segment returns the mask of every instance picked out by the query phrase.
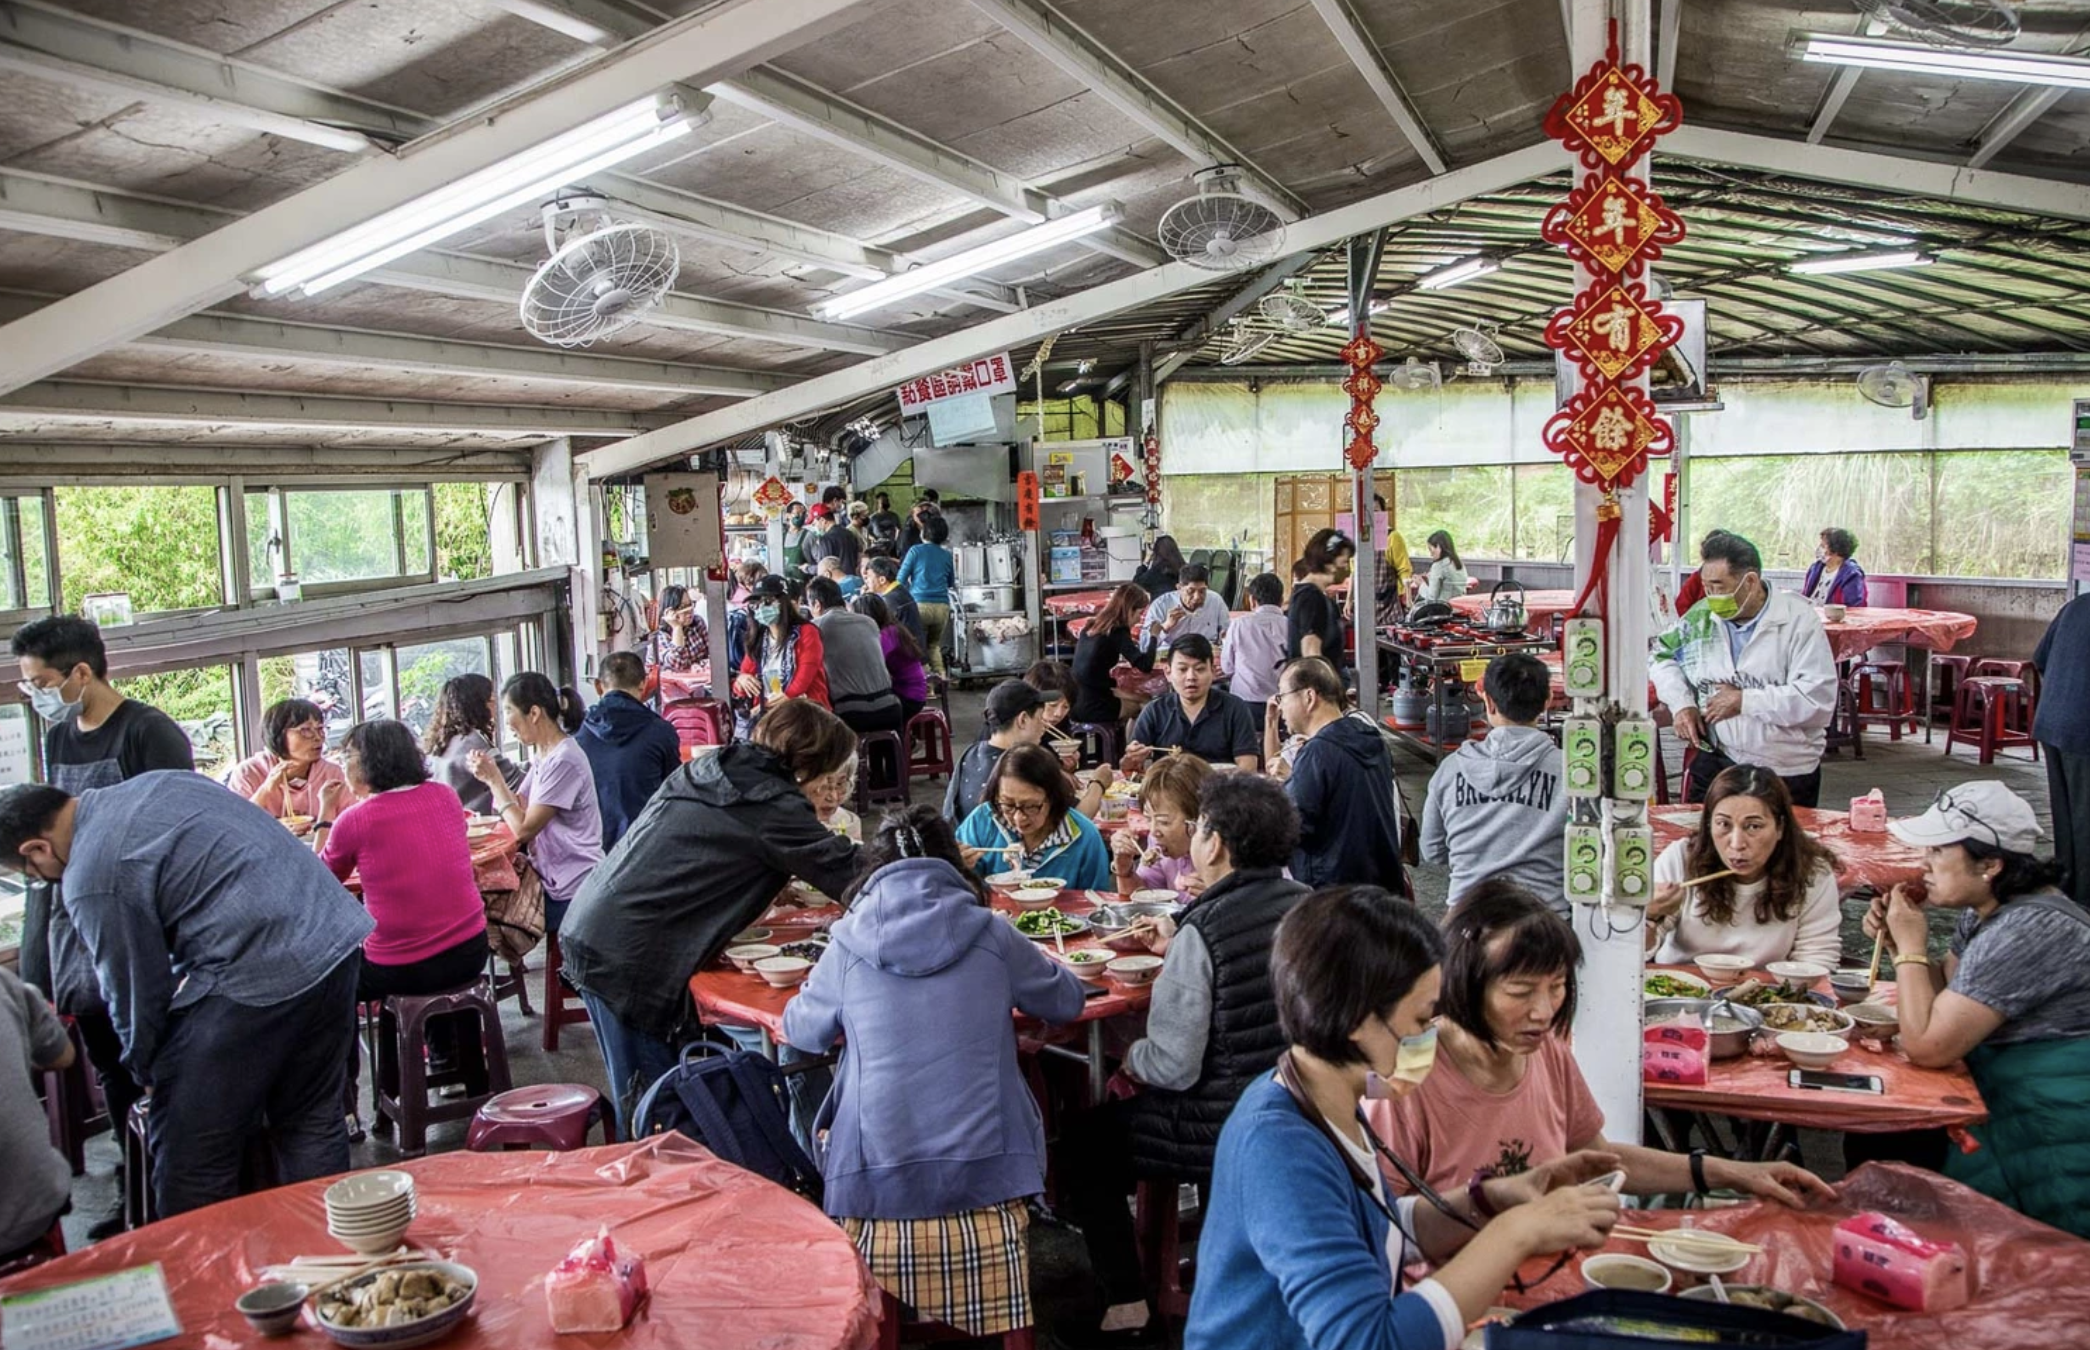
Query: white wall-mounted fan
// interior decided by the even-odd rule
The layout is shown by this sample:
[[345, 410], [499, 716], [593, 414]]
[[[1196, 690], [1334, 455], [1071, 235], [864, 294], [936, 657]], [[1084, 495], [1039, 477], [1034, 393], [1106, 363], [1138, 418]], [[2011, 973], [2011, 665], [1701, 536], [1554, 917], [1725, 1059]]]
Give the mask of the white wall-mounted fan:
[[1283, 330], [1254, 325], [1243, 319], [1237, 318], [1230, 321], [1227, 345], [1220, 357], [1220, 365], [1235, 365], [1249, 360], [1267, 348], [1284, 335]]
[[1194, 176], [1197, 192], [1166, 209], [1157, 225], [1157, 237], [1171, 257], [1204, 269], [1224, 272], [1274, 261], [1281, 250], [1285, 231], [1282, 217], [1274, 209], [1243, 191], [1238, 166], [1220, 165], [1200, 171]]
[[2016, 40], [2022, 28], [2014, 6], [2004, 0], [1853, 0], [1861, 11], [1916, 39], [1939, 47], [2003, 47]]
[[639, 321], [667, 295], [679, 271], [679, 250], [670, 234], [650, 226], [617, 222], [601, 198], [573, 197], [550, 201], [544, 208], [544, 233], [551, 256], [532, 277], [521, 297], [519, 311], [524, 327], [541, 340], [564, 347], [583, 347]]
[[1909, 408], [1914, 420], [1923, 420], [1929, 409], [1930, 387], [1929, 378], [1912, 372], [1898, 361], [1867, 368], [1858, 374], [1856, 381], [1861, 396], [1877, 405], [1890, 408]]
[[1409, 392], [1441, 389], [1442, 374], [1437, 364], [1424, 362], [1410, 355], [1403, 364], [1394, 368], [1387, 377], [1387, 384], [1394, 389]]
[[1487, 331], [1474, 326], [1461, 326], [1453, 329], [1450, 335], [1453, 345], [1466, 359], [1465, 374], [1476, 377], [1485, 377], [1505, 363], [1506, 357], [1499, 345]]
[[1326, 311], [1305, 296], [1298, 282], [1293, 282], [1283, 291], [1265, 297], [1260, 301], [1258, 309], [1263, 318], [1289, 332], [1299, 333], [1314, 332], [1329, 325]]

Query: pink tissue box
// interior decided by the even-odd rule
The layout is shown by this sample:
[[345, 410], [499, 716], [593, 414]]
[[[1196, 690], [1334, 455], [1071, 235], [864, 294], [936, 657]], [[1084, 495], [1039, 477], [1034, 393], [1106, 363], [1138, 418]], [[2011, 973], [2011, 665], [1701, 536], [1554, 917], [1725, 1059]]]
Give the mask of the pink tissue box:
[[1956, 1243], [1931, 1241], [1884, 1214], [1869, 1211], [1839, 1223], [1834, 1230], [1834, 1283], [1911, 1311], [1935, 1313], [1963, 1307], [1971, 1300], [1971, 1279], [1965, 1250]]
[[555, 1333], [617, 1332], [627, 1324], [649, 1290], [642, 1257], [619, 1255], [605, 1228], [594, 1237], [581, 1240], [547, 1277], [545, 1289], [549, 1316]]

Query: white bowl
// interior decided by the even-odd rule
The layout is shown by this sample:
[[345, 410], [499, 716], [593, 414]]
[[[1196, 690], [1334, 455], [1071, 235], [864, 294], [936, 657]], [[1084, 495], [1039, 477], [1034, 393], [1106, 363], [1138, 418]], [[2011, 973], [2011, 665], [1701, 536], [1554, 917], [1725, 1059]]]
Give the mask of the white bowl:
[[377, 1255], [389, 1252], [398, 1247], [410, 1226], [410, 1222], [368, 1234], [333, 1234], [337, 1239], [351, 1250], [366, 1255]]
[[1673, 1285], [1673, 1275], [1660, 1264], [1637, 1256], [1618, 1253], [1605, 1253], [1592, 1256], [1583, 1261], [1581, 1271], [1585, 1286], [1590, 1289], [1620, 1289], [1654, 1293], [1667, 1293]]
[[1034, 886], [1028, 886], [1007, 892], [1008, 898], [1020, 909], [1026, 910], [1041, 909], [1049, 906], [1056, 902], [1060, 894], [1059, 889]]
[[1061, 960], [1082, 980], [1092, 983], [1102, 982], [1106, 977], [1108, 967], [1113, 959], [1109, 952], [1100, 952], [1091, 948], [1068, 952]]
[[1152, 983], [1158, 976], [1163, 964], [1163, 958], [1149, 954], [1120, 956], [1110, 961], [1106, 967], [1109, 975], [1125, 985], [1136, 987]]
[[1172, 889], [1160, 888], [1135, 890], [1128, 899], [1130, 903], [1162, 904], [1172, 906], [1178, 902], [1178, 893]]
[[986, 884], [997, 889], [1009, 889], [1027, 885], [1031, 880], [1031, 874], [1026, 871], [1005, 871], [987, 876]]
[[753, 942], [726, 948], [724, 957], [743, 973], [756, 974], [755, 965], [757, 961], [782, 955], [780, 947], [766, 942]]
[[413, 1176], [403, 1171], [384, 1169], [353, 1174], [329, 1186], [324, 1193], [323, 1199], [330, 1213], [379, 1207], [413, 1195], [415, 1188]]
[[1826, 979], [1831, 973], [1830, 968], [1811, 962], [1782, 961], [1768, 963], [1764, 969], [1778, 981], [1805, 985]]
[[751, 927], [733, 935], [730, 941], [732, 945], [760, 944], [769, 942], [774, 935], [774, 930], [767, 927]]
[[1069, 884], [1066, 879], [1048, 876], [1030, 876], [1025, 884], [1029, 888], [1048, 888], [1058, 892], [1068, 889]]
[[1842, 1037], [1824, 1033], [1802, 1032], [1782, 1032], [1775, 1037], [1779, 1048], [1792, 1063], [1803, 1069], [1824, 1070], [1829, 1068], [1849, 1050], [1848, 1042]]
[[1719, 953], [1706, 953], [1695, 958], [1695, 966], [1715, 983], [1729, 983], [1755, 966], [1749, 957]]
[[1647, 1244], [1650, 1254], [1664, 1265], [1684, 1272], [1701, 1275], [1724, 1275], [1739, 1270], [1748, 1263], [1751, 1254], [1747, 1252], [1715, 1253], [1703, 1247], [1692, 1244], [1686, 1239], [1666, 1236], [1650, 1239]]
[[329, 1229], [342, 1231], [383, 1227], [413, 1215], [418, 1208], [413, 1197], [403, 1197], [395, 1202], [390, 1202], [381, 1207], [355, 1211], [328, 1210]]
[[772, 986], [780, 988], [792, 987], [803, 983], [812, 970], [813, 963], [803, 958], [779, 955], [760, 959], [754, 963], [754, 972]]
[[[1648, 999], [1681, 997], [1704, 998], [1710, 994], [1710, 987], [1705, 981], [1678, 970], [1643, 970], [1643, 998]], [[1644, 981], [1658, 975], [1666, 976], [1692, 989], [1690, 994], [1657, 994], [1645, 992]]]

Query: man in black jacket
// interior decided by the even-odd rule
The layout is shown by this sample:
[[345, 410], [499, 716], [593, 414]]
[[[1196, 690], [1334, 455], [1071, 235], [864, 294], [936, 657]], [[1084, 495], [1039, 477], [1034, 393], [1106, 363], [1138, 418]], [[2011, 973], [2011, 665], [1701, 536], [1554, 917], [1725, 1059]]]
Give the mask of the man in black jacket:
[[1381, 736], [1366, 719], [1345, 717], [1342, 684], [1334, 668], [1318, 657], [1303, 657], [1286, 665], [1269, 706], [1292, 732], [1307, 738], [1293, 759], [1286, 788], [1301, 820], [1300, 839], [1290, 867], [1295, 878], [1316, 889], [1336, 884], [1371, 884], [1401, 895], [1407, 890], [1400, 854], [1399, 823], [1391, 761]]
[[602, 823], [604, 850], [613, 848], [667, 777], [682, 764], [680, 739], [671, 723], [642, 702], [646, 666], [636, 653], [621, 651], [606, 656], [601, 667], [602, 697], [588, 709], [581, 729], [575, 735], [591, 766]]
[[2043, 681], [2033, 730], [2036, 740], [2045, 747], [2057, 860], [2063, 869], [2062, 888], [2079, 904], [2090, 905], [2090, 596], [2080, 596], [2064, 605], [2039, 643], [2033, 659]]

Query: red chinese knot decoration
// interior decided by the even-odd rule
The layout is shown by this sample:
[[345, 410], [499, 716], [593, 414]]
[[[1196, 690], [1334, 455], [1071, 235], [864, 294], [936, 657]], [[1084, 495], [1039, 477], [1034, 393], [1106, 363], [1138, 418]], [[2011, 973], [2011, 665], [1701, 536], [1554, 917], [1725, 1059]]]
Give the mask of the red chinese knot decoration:
[[1161, 449], [1158, 434], [1149, 429], [1143, 440], [1142, 447], [1145, 478], [1145, 497], [1149, 507], [1158, 507], [1160, 501]]
[[1375, 397], [1383, 387], [1383, 381], [1373, 372], [1373, 367], [1384, 355], [1384, 349], [1366, 333], [1359, 333], [1341, 351], [1341, 357], [1351, 371], [1341, 385], [1351, 396], [1351, 407], [1343, 422], [1350, 436], [1345, 447], [1346, 459], [1353, 468], [1360, 471], [1369, 469], [1376, 456], [1373, 434], [1381, 421], [1373, 406]]
[[1546, 423], [1542, 439], [1585, 481], [1613, 492], [1634, 482], [1651, 457], [1669, 453], [1672, 431], [1644, 391], [1630, 383], [1682, 337], [1683, 323], [1651, 296], [1641, 279], [1647, 266], [1685, 235], [1683, 222], [1635, 171], [1655, 140], [1681, 124], [1681, 105], [1638, 64], [1621, 64], [1615, 22], [1607, 54], [1547, 113], [1546, 134], [1562, 142], [1586, 170], [1582, 182], [1545, 217], [1540, 233], [1592, 273], [1590, 284], [1544, 330], [1547, 344], [1564, 353], [1580, 374], [1581, 390]]

